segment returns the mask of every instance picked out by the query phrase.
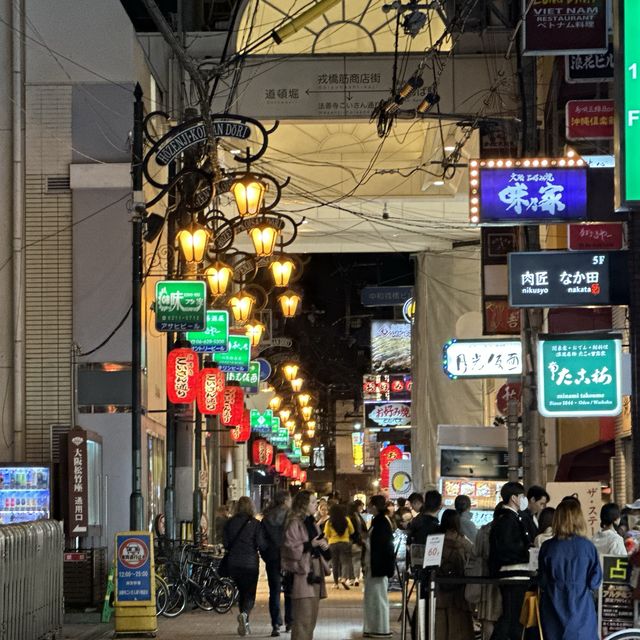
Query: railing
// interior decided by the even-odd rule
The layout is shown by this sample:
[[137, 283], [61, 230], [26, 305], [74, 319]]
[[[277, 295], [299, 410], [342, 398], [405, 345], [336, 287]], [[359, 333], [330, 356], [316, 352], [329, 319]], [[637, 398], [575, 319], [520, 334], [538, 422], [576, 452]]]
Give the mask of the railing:
[[61, 631], [63, 620], [63, 559], [64, 537], [62, 523], [52, 520], [43, 520], [35, 522], [0, 526], [0, 640], [37, 640], [54, 636]]

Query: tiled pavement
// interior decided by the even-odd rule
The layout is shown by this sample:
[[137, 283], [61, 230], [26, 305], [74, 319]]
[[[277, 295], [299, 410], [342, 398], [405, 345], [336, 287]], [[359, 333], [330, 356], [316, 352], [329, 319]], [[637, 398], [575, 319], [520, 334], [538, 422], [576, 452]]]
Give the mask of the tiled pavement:
[[[353, 588], [349, 591], [334, 590], [328, 582], [328, 598], [321, 601], [319, 619], [313, 640], [358, 640], [362, 637], [363, 597], [362, 588]], [[217, 638], [227, 639], [238, 638], [237, 629], [237, 607], [228, 613], [223, 615], [198, 610], [186, 611], [181, 616], [171, 619], [160, 617], [157, 638], [163, 640], [195, 640]], [[114, 637], [112, 624], [94, 624], [89, 617], [85, 623], [81, 623], [76, 616], [68, 616], [69, 621], [73, 618], [73, 623], [65, 624], [61, 638], [65, 640], [101, 640]], [[271, 631], [267, 605], [268, 594], [265, 583], [260, 582], [256, 606], [251, 617], [251, 638], [268, 638]], [[391, 609], [390, 614], [392, 630], [396, 639], [400, 637], [400, 625], [398, 621], [400, 614], [400, 593], [390, 593]], [[281, 636], [282, 640], [288, 640], [290, 635], [283, 632]]]

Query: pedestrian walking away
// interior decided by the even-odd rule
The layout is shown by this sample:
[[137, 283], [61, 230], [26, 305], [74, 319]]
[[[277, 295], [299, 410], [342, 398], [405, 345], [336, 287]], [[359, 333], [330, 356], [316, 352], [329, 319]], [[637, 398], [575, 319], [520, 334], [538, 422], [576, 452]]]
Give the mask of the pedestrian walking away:
[[258, 551], [263, 552], [265, 548], [262, 528], [255, 516], [255, 508], [252, 499], [244, 495], [238, 500], [233, 517], [227, 521], [223, 533], [224, 545], [227, 552], [228, 571], [238, 588], [239, 594], [238, 635], [245, 636], [251, 632], [249, 621], [251, 612], [254, 606], [259, 573], [259, 560]]
[[292, 640], [312, 640], [317, 620], [320, 599], [326, 598], [325, 576], [329, 575], [328, 559], [330, 555], [327, 541], [317, 525], [314, 516], [317, 505], [316, 497], [308, 491], [302, 490], [294, 497], [291, 509], [286, 520], [283, 544], [281, 551], [281, 564], [285, 577], [285, 589], [290, 592], [292, 604]]
[[351, 546], [352, 580], [350, 584], [354, 586], [359, 586], [359, 582], [362, 574], [362, 564], [364, 553], [365, 543], [368, 533], [365, 521], [362, 517], [361, 513], [364, 507], [364, 503], [360, 500], [356, 500], [348, 505], [348, 516], [354, 528], [354, 532], [351, 537]]
[[354, 580], [351, 556], [352, 536], [354, 532], [354, 527], [351, 521], [347, 516], [345, 506], [338, 504], [332, 504], [329, 511], [329, 518], [324, 527], [324, 532], [330, 547], [334, 587], [338, 589], [341, 584], [346, 590], [349, 590], [349, 581]]

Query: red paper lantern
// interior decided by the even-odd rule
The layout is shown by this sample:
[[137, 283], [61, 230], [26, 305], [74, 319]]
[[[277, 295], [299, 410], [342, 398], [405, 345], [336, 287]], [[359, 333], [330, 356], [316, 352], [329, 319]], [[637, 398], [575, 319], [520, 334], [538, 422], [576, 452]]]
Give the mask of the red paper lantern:
[[302, 470], [300, 471], [299, 480], [301, 484], [305, 484], [307, 481], [307, 472], [306, 470]]
[[240, 424], [236, 426], [231, 430], [230, 435], [233, 440], [238, 443], [244, 443], [248, 441], [250, 437], [251, 433], [250, 416], [249, 412], [245, 410]]
[[273, 461], [273, 456], [274, 450], [272, 445], [263, 439], [258, 439], [253, 442], [252, 449], [252, 459], [254, 465], [271, 465]]
[[202, 369], [199, 374], [198, 385], [197, 402], [199, 411], [203, 414], [210, 415], [219, 415], [223, 409], [224, 400], [225, 378], [224, 373], [217, 368], [206, 367]]
[[287, 471], [289, 470], [291, 463], [285, 454], [280, 453], [276, 455], [275, 468], [276, 472], [283, 476], [287, 477]]
[[292, 464], [291, 472], [291, 476], [292, 480], [299, 480], [300, 476], [301, 470], [300, 466], [297, 464]]
[[388, 488], [389, 484], [389, 465], [395, 460], [402, 459], [402, 450], [395, 445], [390, 445], [380, 451], [381, 488]]
[[244, 398], [242, 389], [238, 386], [227, 386], [224, 390], [223, 409], [220, 417], [221, 423], [225, 426], [233, 427], [238, 426], [242, 422], [244, 410]]
[[167, 357], [167, 376], [166, 380], [167, 394], [169, 401], [175, 404], [188, 404], [196, 400], [198, 374], [199, 366], [197, 353], [189, 348], [177, 348], [170, 351]]

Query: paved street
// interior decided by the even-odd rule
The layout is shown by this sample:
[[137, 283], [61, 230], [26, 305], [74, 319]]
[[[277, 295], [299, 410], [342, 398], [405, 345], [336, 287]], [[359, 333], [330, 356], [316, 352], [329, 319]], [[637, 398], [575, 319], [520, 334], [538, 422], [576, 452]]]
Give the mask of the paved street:
[[[319, 619], [314, 640], [352, 640], [361, 638], [362, 628], [362, 588], [352, 588], [349, 592], [334, 589], [329, 585], [328, 598], [321, 602]], [[215, 638], [237, 638], [237, 607], [232, 611], [224, 615], [196, 610], [188, 612], [174, 619], [160, 618], [157, 637], [168, 640], [194, 640]], [[71, 624], [66, 624], [61, 637], [65, 640], [98, 640], [113, 637], [112, 624], [105, 624], [79, 623], [75, 621]], [[252, 637], [260, 638], [269, 637], [271, 629], [267, 605], [267, 595], [266, 584], [260, 582], [257, 603], [251, 618]], [[392, 629], [395, 636], [399, 636], [400, 593], [391, 593], [390, 598], [392, 603], [391, 616]], [[290, 634], [282, 633], [283, 640], [290, 638]]]

